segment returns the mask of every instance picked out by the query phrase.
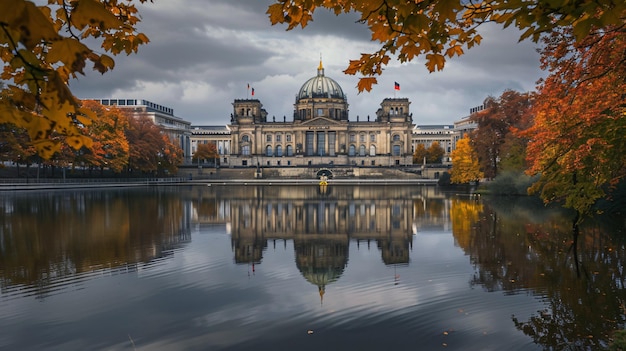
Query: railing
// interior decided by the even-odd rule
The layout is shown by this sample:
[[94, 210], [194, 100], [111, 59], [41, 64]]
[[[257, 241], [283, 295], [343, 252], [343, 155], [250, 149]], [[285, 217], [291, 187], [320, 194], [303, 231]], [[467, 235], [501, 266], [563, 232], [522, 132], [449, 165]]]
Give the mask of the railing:
[[187, 182], [190, 178], [178, 177], [158, 177], [154, 178], [68, 178], [64, 179], [60, 178], [0, 178], [0, 187], [5, 188], [13, 186], [20, 186], [57, 185], [80, 185], [85, 186], [94, 185], [120, 185], [124, 184], [135, 185], [143, 185], [166, 184], [180, 183]]

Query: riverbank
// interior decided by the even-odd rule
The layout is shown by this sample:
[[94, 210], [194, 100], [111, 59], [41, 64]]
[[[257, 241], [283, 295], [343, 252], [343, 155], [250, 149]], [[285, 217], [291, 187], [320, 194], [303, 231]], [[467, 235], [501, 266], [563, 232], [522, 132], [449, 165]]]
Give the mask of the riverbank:
[[[316, 179], [199, 179], [195, 180], [182, 178], [147, 178], [145, 179], [65, 179], [46, 179], [37, 181], [20, 179], [1, 179], [0, 184], [0, 192], [15, 191], [42, 190], [79, 189], [108, 188], [122, 188], [156, 186], [175, 186], [188, 185], [211, 186], [238, 185], [244, 186], [253, 185], [279, 185], [284, 186], [307, 185], [319, 185], [320, 181]], [[430, 179], [358, 179], [336, 179], [328, 180], [326, 186], [339, 185], [373, 185], [378, 186], [403, 184], [408, 185], [436, 185], [438, 180]]]

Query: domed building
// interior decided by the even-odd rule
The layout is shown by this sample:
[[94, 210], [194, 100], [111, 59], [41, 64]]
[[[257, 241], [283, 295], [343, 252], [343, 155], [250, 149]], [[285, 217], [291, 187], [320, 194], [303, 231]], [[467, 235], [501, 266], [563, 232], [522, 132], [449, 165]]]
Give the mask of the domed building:
[[289, 120], [285, 117], [278, 121], [274, 118], [268, 120], [268, 114], [259, 99], [236, 99], [233, 103], [233, 112], [228, 127], [231, 137], [229, 166], [271, 167], [312, 166], [398, 166], [412, 163], [412, 148], [411, 141], [413, 125], [408, 98], [390, 98], [384, 99], [374, 117], [361, 118], [357, 116], [356, 121], [350, 120], [347, 97], [340, 85], [325, 74], [321, 59], [316, 75], [305, 82], [298, 91], [295, 98], [293, 117]]

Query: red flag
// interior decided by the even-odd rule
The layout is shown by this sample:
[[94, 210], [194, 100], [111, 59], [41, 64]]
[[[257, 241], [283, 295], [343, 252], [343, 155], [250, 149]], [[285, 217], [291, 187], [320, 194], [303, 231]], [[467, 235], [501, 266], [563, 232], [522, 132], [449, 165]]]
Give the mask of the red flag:
[[400, 88], [400, 84], [396, 82], [394, 82], [394, 90], [398, 90], [399, 92]]
[[253, 87], [251, 90], [251, 95], [254, 96], [254, 92], [255, 92]]

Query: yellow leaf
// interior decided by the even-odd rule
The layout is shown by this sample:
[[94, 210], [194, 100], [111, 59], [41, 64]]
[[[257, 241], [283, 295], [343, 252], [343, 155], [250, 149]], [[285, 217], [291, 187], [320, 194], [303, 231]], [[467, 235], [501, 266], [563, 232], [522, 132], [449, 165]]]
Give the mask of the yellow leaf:
[[60, 143], [53, 141], [49, 139], [45, 139], [43, 140], [33, 140], [33, 144], [36, 148], [37, 152], [42, 158], [46, 159], [50, 159], [56, 152], [60, 151]]
[[445, 64], [445, 58], [443, 55], [439, 54], [427, 54], [426, 57], [426, 61], [427, 59], [426, 65], [427, 69], [431, 72], [434, 72], [435, 70], [439, 71], [443, 69]]
[[96, 114], [91, 110], [88, 108], [82, 107], [78, 109], [76, 117], [81, 124], [86, 125], [91, 125], [92, 121], [96, 120], [97, 118]]
[[35, 141], [47, 139], [51, 130], [52, 126], [51, 121], [41, 116], [36, 116], [30, 119], [26, 126], [25, 126], [28, 132], [29, 136], [32, 141]]
[[67, 145], [77, 150], [83, 147], [84, 146], [90, 148], [92, 147], [93, 143], [93, 141], [89, 138], [85, 136], [81, 135], [74, 135], [67, 137], [65, 141]]
[[88, 26], [97, 26], [103, 29], [112, 29], [119, 28], [124, 24], [113, 15], [109, 10], [105, 8], [101, 2], [93, 0], [78, 0], [71, 14], [72, 24], [77, 28], [81, 30]]
[[55, 41], [51, 43], [47, 58], [48, 62], [51, 63], [61, 62], [73, 72], [77, 71], [82, 73], [82, 67], [84, 66], [85, 56], [91, 51], [88, 47], [77, 40], [72, 38], [63, 38], [63, 39]]
[[42, 110], [42, 114], [47, 117], [48, 120], [52, 122], [48, 129], [54, 129], [63, 134], [68, 134], [69, 131], [75, 128], [71, 123], [73, 122], [69, 116], [76, 114], [75, 105], [70, 102], [69, 100], [59, 101], [58, 96], [55, 91], [49, 91], [41, 94], [41, 101], [43, 106]]
[[26, 3], [24, 0], [5, 0], [0, 2], [0, 22], [5, 23], [10, 23], [16, 19], [20, 17], [25, 9]]
[[283, 9], [283, 5], [280, 3], [276, 3], [269, 6], [267, 11], [266, 12], [269, 16], [272, 25], [274, 25], [278, 23], [284, 23], [285, 21], [285, 17]]
[[456, 45], [452, 46], [446, 50], [446, 55], [451, 58], [455, 55], [460, 56], [464, 53], [462, 48], [461, 45]]
[[115, 64], [114, 60], [110, 57], [106, 55], [103, 54], [98, 57], [97, 60], [94, 60], [94, 69], [103, 74], [107, 71], [114, 68]]
[[32, 50], [37, 45], [43, 41], [51, 41], [59, 38], [59, 36], [53, 25], [52, 20], [49, 15], [49, 9], [45, 7], [39, 8], [33, 3], [27, 2], [21, 17], [15, 19], [19, 23], [12, 23], [13, 26], [20, 29], [22, 33], [21, 37], [21, 41], [27, 49]]
[[400, 58], [401, 62], [411, 61], [414, 57], [419, 55], [421, 53], [421, 49], [417, 46], [414, 44], [407, 44], [406, 46], [402, 47], [401, 52], [402, 56], [403, 54], [404, 56]]
[[138, 41], [143, 44], [148, 43], [150, 42], [149, 38], [143, 33], [138, 33], [137, 36]]

